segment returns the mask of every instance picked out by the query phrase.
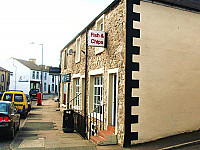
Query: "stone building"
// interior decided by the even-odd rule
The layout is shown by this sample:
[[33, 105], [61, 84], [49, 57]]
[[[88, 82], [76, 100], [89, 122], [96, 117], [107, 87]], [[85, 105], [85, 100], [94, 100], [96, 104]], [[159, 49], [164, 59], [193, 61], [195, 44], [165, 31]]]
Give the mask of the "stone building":
[[9, 89], [10, 81], [10, 74], [11, 72], [1, 67], [0, 68], [0, 78], [1, 76], [0, 81], [0, 91], [5, 91]]
[[[99, 144], [107, 144], [112, 141], [105, 141], [99, 140], [98, 135], [102, 135], [102, 131], [107, 134], [105, 130], [111, 131], [116, 137], [118, 144], [122, 146], [128, 146], [155, 140], [161, 138], [181, 133], [194, 131], [200, 129], [200, 103], [199, 99], [200, 95], [200, 82], [199, 78], [200, 72], [200, 13], [200, 0], [184, 0], [180, 1], [168, 0], [115, 0], [86, 27], [61, 50], [61, 70], [62, 76], [61, 91], [61, 107], [71, 108], [79, 112], [86, 117], [86, 128], [87, 138], [94, 139]], [[95, 31], [102, 31], [106, 32], [106, 47], [93, 47], [87, 45], [90, 30]], [[99, 134], [95, 134], [97, 130]]]

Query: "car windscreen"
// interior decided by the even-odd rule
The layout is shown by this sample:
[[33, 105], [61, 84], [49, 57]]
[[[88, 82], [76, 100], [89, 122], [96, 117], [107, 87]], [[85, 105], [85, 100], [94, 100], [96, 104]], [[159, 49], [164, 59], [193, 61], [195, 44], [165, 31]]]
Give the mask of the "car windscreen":
[[7, 93], [9, 94], [4, 94], [3, 100], [6, 101], [11, 101], [12, 103], [12, 100], [13, 94]]
[[26, 94], [27, 101], [31, 101], [29, 100], [30, 98], [28, 97], [30, 96]]
[[31, 89], [31, 93], [38, 93], [40, 91], [37, 89]]
[[15, 94], [14, 97], [14, 102], [23, 102], [23, 95], [21, 94]]
[[8, 110], [8, 104], [2, 103], [0, 103], [0, 112], [7, 112]]

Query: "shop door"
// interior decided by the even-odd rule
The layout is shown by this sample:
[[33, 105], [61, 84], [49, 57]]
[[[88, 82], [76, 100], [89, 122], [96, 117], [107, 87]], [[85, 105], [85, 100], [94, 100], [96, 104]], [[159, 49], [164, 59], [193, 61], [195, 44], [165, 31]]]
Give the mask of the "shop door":
[[117, 83], [117, 77], [115, 74], [113, 77], [113, 97], [112, 112], [112, 126], [115, 126], [116, 124], [116, 103], [117, 99], [116, 101], [117, 95], [117, 91], [116, 87], [117, 89], [116, 83], [117, 85], [116, 81]]

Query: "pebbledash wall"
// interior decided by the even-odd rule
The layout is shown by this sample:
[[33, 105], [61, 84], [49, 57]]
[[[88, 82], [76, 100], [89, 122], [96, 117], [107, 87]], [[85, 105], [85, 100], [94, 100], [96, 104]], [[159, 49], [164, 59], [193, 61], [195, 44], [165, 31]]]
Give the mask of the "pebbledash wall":
[[[116, 108], [117, 116], [115, 130], [119, 145], [124, 146], [129, 146], [134, 144], [146, 142], [181, 133], [194, 131], [200, 129], [200, 103], [199, 99], [200, 95], [200, 82], [199, 78], [200, 72], [200, 66], [199, 62], [200, 58], [200, 13], [196, 10], [188, 9], [185, 7], [172, 6], [168, 3], [162, 3], [149, 1], [131, 0], [116, 0], [109, 6], [69, 43], [65, 46], [61, 52], [61, 66], [62, 76], [71, 72], [71, 82], [62, 82], [61, 87], [61, 103], [63, 103], [63, 97], [64, 93], [68, 94], [68, 84], [70, 87], [70, 92], [67, 101], [71, 100], [75, 96], [74, 79], [80, 79], [79, 93], [82, 93], [80, 97], [80, 106], [78, 109], [83, 110], [85, 71], [85, 59], [86, 39], [86, 30], [96, 30], [96, 23], [103, 18], [104, 26], [104, 31], [108, 33], [107, 42], [107, 48], [101, 49], [101, 53], [94, 53], [98, 50], [93, 47], [88, 47], [88, 73], [86, 94], [87, 100], [86, 106], [87, 113], [92, 112], [92, 95], [93, 89], [92, 84], [94, 76], [102, 75], [103, 79], [103, 103], [105, 106], [105, 121], [110, 125], [110, 98], [112, 97], [111, 80], [114, 74], [117, 78], [117, 103]], [[68, 54], [70, 50], [76, 51], [77, 47], [77, 40], [81, 40], [80, 51], [80, 59], [76, 58], [77, 53]]]

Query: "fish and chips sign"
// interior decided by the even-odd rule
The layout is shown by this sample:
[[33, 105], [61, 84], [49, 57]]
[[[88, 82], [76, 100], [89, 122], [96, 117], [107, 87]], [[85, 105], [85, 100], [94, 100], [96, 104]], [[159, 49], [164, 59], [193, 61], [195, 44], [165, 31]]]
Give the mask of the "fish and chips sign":
[[106, 47], [106, 36], [105, 32], [101, 31], [99, 31], [89, 30], [88, 37], [88, 46], [101, 47]]

